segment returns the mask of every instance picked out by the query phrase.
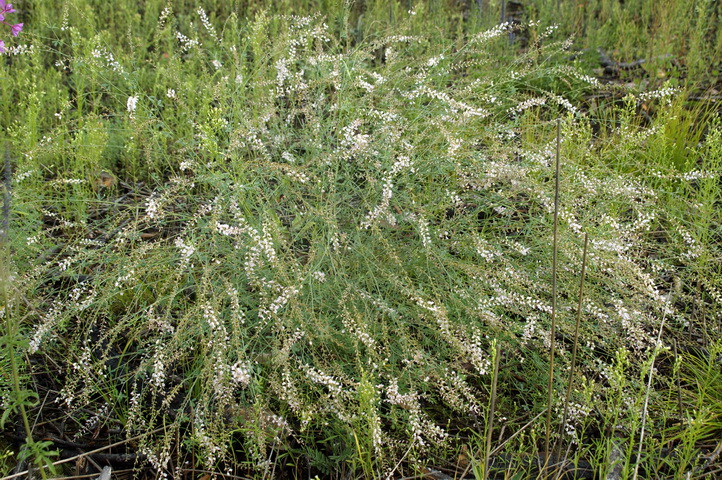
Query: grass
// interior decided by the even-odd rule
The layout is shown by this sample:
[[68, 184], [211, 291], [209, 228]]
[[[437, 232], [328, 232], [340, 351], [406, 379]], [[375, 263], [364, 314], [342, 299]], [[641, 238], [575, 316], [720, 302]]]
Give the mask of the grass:
[[[552, 478], [560, 474], [657, 478], [699, 478], [716, 472], [720, 406], [716, 368], [722, 297], [720, 198], [722, 131], [713, 99], [695, 100], [718, 80], [709, 59], [720, 52], [715, 3], [696, 2], [694, 15], [661, 16], [657, 2], [591, 2], [557, 16], [559, 28], [549, 28], [554, 2], [529, 3], [520, 24], [498, 26], [500, 3], [459, 5], [443, 2], [280, 2], [276, 10], [251, 2], [102, 2], [74, 0], [62, 5], [34, 2], [15, 5], [26, 28], [2, 62], [2, 125], [11, 160], [9, 225], [2, 266], [2, 339], [0, 389], [5, 414], [0, 456], [3, 475], [81, 455], [89, 463], [59, 470], [58, 475], [96, 474], [105, 462], [130, 476], [297, 478], [409, 477], [434, 471], [485, 478]], [[656, 57], [665, 34], [693, 28], [695, 36], [667, 43], [676, 62], [653, 62], [606, 85], [595, 78], [594, 52], [598, 46], [622, 61]], [[560, 132], [558, 189], [554, 169], [557, 127]]]

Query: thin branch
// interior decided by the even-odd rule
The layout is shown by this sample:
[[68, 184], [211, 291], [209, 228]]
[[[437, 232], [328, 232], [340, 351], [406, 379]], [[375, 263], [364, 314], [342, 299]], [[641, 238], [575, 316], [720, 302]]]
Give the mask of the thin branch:
[[555, 192], [554, 203], [553, 238], [552, 281], [552, 306], [551, 321], [550, 344], [550, 357], [548, 383], [548, 395], [545, 440], [545, 455], [548, 460], [549, 456], [550, 448], [551, 421], [553, 394], [554, 367], [555, 351], [556, 319], [557, 281], [557, 262], [558, 240], [558, 222], [559, 200], [560, 182], [559, 184], [560, 170], [560, 119], [557, 119], [556, 154]]
[[496, 403], [497, 387], [499, 371], [500, 351], [500, 345], [495, 341], [494, 356], [494, 363], [492, 381], [491, 395], [487, 423], [487, 429], [484, 467], [483, 480], [488, 479], [490, 460], [491, 445], [493, 430], [494, 418]]
[[659, 329], [652, 356], [645, 395], [642, 417], [639, 442], [637, 454], [637, 460], [635, 464], [632, 480], [637, 480], [639, 467], [641, 460], [646, 423], [648, 413], [649, 399], [652, 386], [652, 381], [654, 369], [654, 365], [661, 341], [662, 334], [673, 291], [670, 291], [666, 300]]
[[[153, 431], [143, 434], [105, 446], [99, 448], [91, 451], [82, 453], [78, 455], [57, 461], [51, 465], [56, 466], [66, 463], [72, 462], [84, 457], [98, 453], [124, 444], [142, 438], [143, 436], [157, 433], [165, 429], [165, 427], [160, 427]], [[26, 470], [15, 474], [0, 478], [0, 480], [9, 480], [27, 475], [30, 470]]]
[[578, 346], [578, 339], [583, 306], [584, 286], [586, 267], [588, 243], [588, 236], [585, 232], [581, 272], [580, 277], [579, 294], [578, 299], [572, 356], [570, 371], [565, 398], [562, 422], [560, 429], [560, 436], [565, 426], [568, 416], [568, 410], [571, 394], [574, 372], [576, 365]]

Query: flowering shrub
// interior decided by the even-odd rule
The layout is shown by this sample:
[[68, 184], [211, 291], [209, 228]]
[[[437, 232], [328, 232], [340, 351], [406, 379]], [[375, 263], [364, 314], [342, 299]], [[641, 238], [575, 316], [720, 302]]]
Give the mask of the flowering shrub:
[[[487, 419], [494, 343], [503, 354], [498, 406], [500, 415], [523, 419], [506, 433], [523, 424], [546, 403], [544, 368], [551, 341], [550, 243], [553, 209], [554, 124], [562, 118], [562, 181], [559, 258], [559, 367], [568, 368], [583, 233], [591, 237], [580, 344], [581, 369], [565, 431], [582, 443], [586, 424], [608, 415], [619, 425], [636, 416], [633, 378], [637, 378], [666, 306], [678, 323], [695, 321], [682, 304], [665, 305], [671, 276], [682, 275], [720, 297], [717, 280], [695, 282], [694, 262], [719, 256], [682, 215], [707, 213], [713, 225], [717, 214], [698, 199], [673, 216], [659, 182], [680, 186], [698, 182], [708, 191], [719, 176], [713, 164], [682, 173], [669, 169], [645, 176], [612, 165], [639, 165], [641, 154], [664, 140], [665, 123], [642, 128], [629, 119], [639, 103], [674, 97], [632, 96], [599, 136], [592, 135], [593, 118], [576, 99], [605, 87], [568, 65], [556, 65], [570, 44], [541, 38], [521, 57], [508, 56], [508, 34], [526, 28], [510, 23], [464, 37], [452, 45], [429, 39], [434, 30], [419, 27], [420, 15], [411, 14], [397, 27], [358, 44], [321, 17], [255, 15], [246, 25], [235, 14], [221, 21], [201, 6], [181, 13], [155, 2], [145, 12], [156, 31], [111, 38], [64, 14], [62, 21], [63, 55], [52, 52], [52, 88], [29, 88], [7, 132], [24, 148], [14, 180], [18, 206], [18, 286], [34, 304], [20, 304], [34, 361], [59, 369], [49, 396], [83, 435], [92, 429], [120, 430], [160, 473], [178, 472], [186, 455], [213, 471], [262, 472], [268, 478], [277, 459], [323, 475], [363, 458], [366, 477], [391, 476], [449, 450]], [[686, 303], [704, 306], [706, 293], [687, 292]], [[620, 397], [617, 404], [604, 403], [611, 384]], [[107, 185], [97, 180], [108, 170], [120, 180]]]

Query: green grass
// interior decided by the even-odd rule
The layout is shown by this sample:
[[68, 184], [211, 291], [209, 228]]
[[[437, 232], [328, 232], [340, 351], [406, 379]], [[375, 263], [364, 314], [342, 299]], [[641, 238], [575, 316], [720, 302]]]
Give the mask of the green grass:
[[[705, 459], [719, 437], [720, 398], [715, 375], [722, 297], [720, 198], [722, 138], [715, 105], [689, 100], [718, 76], [706, 58], [720, 51], [713, 4], [700, 2], [681, 24], [663, 24], [655, 2], [595, 2], [557, 17], [559, 30], [548, 29], [553, 2], [527, 7], [525, 21], [512, 29], [496, 28], [500, 4], [487, 1], [483, 12], [449, 2], [400, 2], [280, 2], [274, 9], [239, 1], [147, 3], [74, 1], [59, 5], [37, 2], [17, 3], [26, 30], [11, 45], [28, 44], [16, 54], [1, 57], [2, 125], [12, 162], [10, 227], [2, 265], [2, 342], [0, 391], [7, 416], [0, 474], [8, 475], [23, 455], [40, 466], [57, 460], [52, 451], [75, 444], [118, 445], [105, 453], [136, 455], [134, 462], [113, 465], [137, 474], [197, 478], [208, 472], [245, 477], [409, 477], [429, 470], [517, 478], [554, 475], [536, 467], [544, 463], [545, 411], [551, 410], [554, 452], [603, 478], [616, 468], [632, 478], [643, 424], [641, 474], [645, 478], [695, 478], [719, 468]], [[682, 59], [663, 77], [650, 68], [606, 86], [595, 80], [593, 53], [570, 59], [577, 49], [602, 47], [624, 61], [658, 53], [658, 44], [644, 35], [702, 26], [706, 27], [671, 54]], [[552, 405], [548, 405], [556, 121], [562, 122], [555, 354]], [[578, 296], [585, 233], [590, 237], [583, 299]], [[582, 305], [579, 339], [575, 341], [576, 308]], [[573, 346], [577, 347], [576, 369], [570, 373]], [[492, 363], [497, 345], [500, 353], [497, 374]], [[661, 345], [655, 339], [664, 317]]]

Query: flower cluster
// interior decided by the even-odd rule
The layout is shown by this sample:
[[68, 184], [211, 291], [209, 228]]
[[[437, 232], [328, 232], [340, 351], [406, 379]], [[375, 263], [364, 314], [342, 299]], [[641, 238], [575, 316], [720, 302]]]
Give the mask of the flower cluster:
[[484, 31], [477, 34], [473, 37], [471, 43], [483, 43], [487, 41], [500, 36], [514, 29], [514, 25], [510, 22], [505, 22], [496, 26], [489, 30]]
[[248, 386], [250, 382], [252, 373], [252, 368], [250, 365], [243, 363], [239, 361], [234, 364], [231, 368], [231, 372], [233, 380], [237, 383], [244, 387]]
[[213, 39], [218, 42], [219, 40], [218, 36], [214, 27], [211, 23], [206, 13], [202, 7], [198, 7], [197, 12], [202, 23], [204, 27], [208, 32]]
[[192, 39], [186, 36], [180, 32], [176, 32], [176, 37], [181, 45], [181, 51], [185, 53], [189, 51], [192, 47], [200, 47], [201, 43], [197, 40]]
[[98, 46], [92, 50], [91, 55], [93, 58], [92, 62], [97, 66], [108, 68], [116, 73], [125, 74], [125, 72], [123, 68], [112, 53], [108, 51], [102, 46]]
[[670, 102], [673, 97], [678, 93], [679, 93], [679, 89], [670, 86], [666, 86], [657, 90], [645, 92], [640, 93], [638, 97], [640, 101], [644, 102], [656, 99], [666, 100], [664, 101]]
[[132, 119], [134, 115], [136, 110], [138, 100], [138, 96], [129, 96], [127, 100], [127, 109]]
[[[110, 225], [70, 214], [61, 201], [42, 211], [45, 229], [27, 228], [29, 257], [35, 259], [57, 241], [54, 231], [67, 229], [68, 245], [45, 259], [23, 280], [31, 287], [61, 273], [64, 279], [91, 277], [73, 289], [62, 286], [62, 300], [34, 309], [29, 352], [40, 356], [66, 347], [58, 338], [89, 342], [62, 354], [69, 377], [63, 391], [73, 409], [90, 408], [93, 388], [105, 388], [106, 378], [123, 371], [136, 377], [128, 399], [127, 435], [153, 432], [161, 423], [194, 430], [181, 447], [201, 455], [208, 466], [231, 465], [231, 442], [243, 447], [250, 465], [270, 466], [289, 427], [272, 410], [284, 412], [309, 444], [326, 431], [352, 433], [359, 447], [379, 458], [372, 466], [380, 475], [408, 450], [411, 456], [444, 442], [446, 423], [484, 415], [492, 358], [490, 344], [503, 331], [504, 359], [529, 372], [551, 346], [550, 239], [554, 203], [551, 176], [556, 146], [548, 123], [531, 126], [513, 119], [532, 109], [540, 119], [575, 106], [552, 92], [540, 91], [533, 97], [507, 90], [508, 72], [482, 71], [488, 56], [481, 44], [516, 30], [510, 23], [480, 35], [454, 57], [409, 58], [428, 47], [400, 44], [416, 37], [390, 37], [359, 53], [328, 47], [318, 38], [327, 28], [299, 17], [289, 29], [272, 27], [259, 15], [248, 42], [251, 61], [237, 61], [244, 48], [226, 47], [231, 38], [216, 31], [201, 8], [189, 39], [167, 25], [164, 36], [190, 49], [226, 36], [209, 56], [164, 56], [162, 63], [185, 65], [147, 91], [142, 84], [120, 85], [126, 96], [112, 99], [139, 145], [153, 139], [159, 104], [149, 93], [172, 105], [193, 140], [172, 146], [172, 154], [147, 157], [161, 170], [183, 172], [154, 189], [152, 174], [146, 187], [109, 210]], [[589, 230], [589, 284], [580, 339], [588, 356], [621, 348], [644, 353], [650, 329], [659, 319], [658, 296], [668, 288], [660, 275], [677, 273], [665, 260], [669, 248], [683, 261], [706, 257], [708, 245], [693, 226], [660, 212], [655, 194], [637, 174], [598, 174], [609, 159], [635, 157], [654, 137], [642, 126], [621, 124], [619, 132], [632, 146], [593, 141], [581, 116], [564, 119], [558, 324], [568, 334], [577, 298], [575, 286], [582, 259], [579, 235]], [[46, 163], [64, 151], [60, 131], [31, 154], [46, 156], [21, 164], [18, 183]], [[58, 176], [46, 182], [50, 193], [91, 191], [89, 179]], [[714, 166], [699, 164], [699, 171], [657, 174], [654, 181], [694, 182], [713, 178]], [[157, 469], [164, 469], [174, 441], [151, 446], [150, 440], [138, 448]], [[115, 56], [90, 44], [86, 60], [111, 72]], [[130, 340], [141, 349], [137, 360], [115, 369], [113, 361]], [[584, 401], [571, 404], [566, 432], [585, 426]], [[535, 62], [513, 64], [520, 81], [536, 78]], [[183, 76], [194, 64], [203, 68], [191, 96]], [[192, 403], [194, 420], [180, 425], [173, 410]], [[582, 81], [572, 70], [552, 69], [544, 72]], [[557, 346], [561, 371], [570, 360], [563, 343]], [[711, 298], [722, 298], [719, 286], [702, 283]], [[274, 30], [274, 42], [265, 42], [264, 30]], [[160, 17], [163, 25], [172, 13], [168, 6]], [[446, 80], [447, 69], [464, 73]], [[91, 327], [100, 320], [106, 324], [97, 333]], [[525, 409], [537, 400], [519, 399]]]
[[[6, 21], [6, 15], [17, 11], [12, 7], [12, 4], [6, 3], [5, 0], [0, 0], [0, 23], [1, 23], [10, 27], [13, 36], [17, 37], [23, 27], [23, 23], [11, 24]], [[0, 53], [5, 53], [5, 44], [3, 40], [0, 40]]]

